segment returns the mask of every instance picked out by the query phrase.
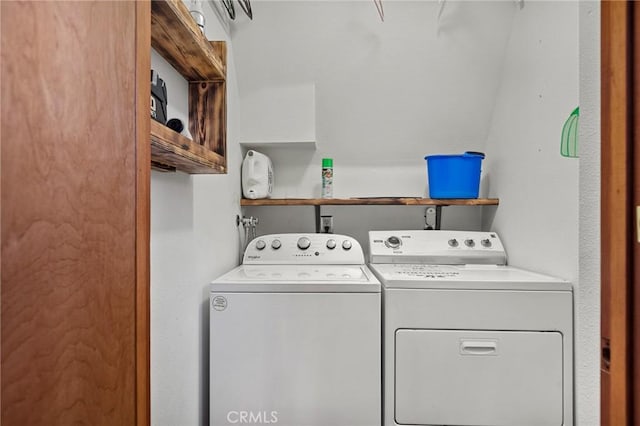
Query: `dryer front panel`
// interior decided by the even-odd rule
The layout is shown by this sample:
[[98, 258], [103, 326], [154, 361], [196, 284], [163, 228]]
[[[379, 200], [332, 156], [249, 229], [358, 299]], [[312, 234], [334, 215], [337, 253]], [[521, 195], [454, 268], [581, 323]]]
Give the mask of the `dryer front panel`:
[[563, 347], [562, 336], [560, 332], [481, 331], [413, 329], [400, 329], [395, 332], [395, 418], [396, 424], [411, 425], [432, 425], [559, 426], [563, 424]]

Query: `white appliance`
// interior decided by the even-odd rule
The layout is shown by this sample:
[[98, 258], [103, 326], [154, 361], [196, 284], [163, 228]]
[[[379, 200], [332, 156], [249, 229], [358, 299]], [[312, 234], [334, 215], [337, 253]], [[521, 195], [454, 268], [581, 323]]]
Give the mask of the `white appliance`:
[[273, 190], [274, 178], [272, 162], [268, 156], [253, 150], [249, 150], [244, 159], [242, 165], [242, 187], [244, 197], [250, 199], [258, 199], [267, 198], [271, 196]]
[[497, 234], [492, 232], [434, 231], [371, 231], [369, 235], [371, 268], [383, 285], [384, 310], [383, 353], [384, 377], [384, 425], [437, 425], [548, 426], [573, 425], [573, 312], [572, 287], [569, 282], [505, 265], [506, 253]]
[[279, 234], [258, 237], [249, 244], [244, 254], [243, 264], [214, 281], [210, 287], [210, 423], [216, 426], [242, 424], [275, 424], [282, 426], [375, 426], [381, 425], [381, 285], [365, 265], [362, 248], [356, 240], [347, 236], [331, 234]]

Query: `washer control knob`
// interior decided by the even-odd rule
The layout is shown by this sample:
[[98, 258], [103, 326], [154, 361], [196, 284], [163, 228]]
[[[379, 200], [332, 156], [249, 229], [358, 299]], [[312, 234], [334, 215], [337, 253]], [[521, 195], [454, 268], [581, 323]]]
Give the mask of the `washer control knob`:
[[326, 243], [326, 247], [330, 250], [331, 250], [335, 249], [336, 245], [336, 241], [333, 239], [329, 239]]
[[467, 247], [474, 247], [475, 245], [475, 243], [473, 239], [466, 239], [464, 242]]
[[458, 247], [459, 245], [457, 239], [453, 238], [448, 240], [448, 245], [451, 247]]
[[266, 244], [264, 240], [258, 240], [255, 245], [257, 250], [263, 250], [266, 246]]
[[481, 241], [481, 245], [484, 247], [488, 248], [492, 246], [492, 244], [490, 240], [488, 239], [484, 239], [482, 240]]
[[271, 246], [274, 250], [278, 250], [282, 245], [280, 240], [276, 239], [274, 241], [273, 239]]
[[342, 248], [345, 250], [350, 250], [352, 248], [352, 244], [351, 241], [348, 240], [344, 240], [342, 243]]
[[302, 237], [298, 239], [297, 244], [298, 248], [302, 250], [305, 250], [309, 248], [311, 244], [310, 239], [306, 237]]
[[385, 245], [389, 248], [396, 249], [400, 247], [401, 243], [401, 239], [395, 236], [389, 236], [385, 241]]

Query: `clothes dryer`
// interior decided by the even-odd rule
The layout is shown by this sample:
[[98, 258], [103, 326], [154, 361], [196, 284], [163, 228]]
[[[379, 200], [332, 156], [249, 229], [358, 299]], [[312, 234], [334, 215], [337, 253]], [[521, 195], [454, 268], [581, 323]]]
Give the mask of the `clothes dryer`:
[[383, 308], [384, 425], [535, 426], [573, 425], [573, 301], [571, 284], [563, 280], [506, 265], [506, 253], [498, 235], [492, 232], [436, 231], [371, 231], [369, 235], [371, 268], [383, 285]]

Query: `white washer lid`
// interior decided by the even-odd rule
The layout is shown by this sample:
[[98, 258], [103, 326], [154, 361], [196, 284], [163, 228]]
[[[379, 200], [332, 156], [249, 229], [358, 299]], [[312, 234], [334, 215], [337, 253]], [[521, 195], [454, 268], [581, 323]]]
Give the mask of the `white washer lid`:
[[376, 264], [369, 266], [386, 288], [427, 289], [466, 289], [499, 290], [544, 291], [556, 290], [561, 291], [572, 291], [571, 283], [561, 279], [509, 266], [489, 265], [437, 265], [415, 264]]
[[211, 292], [321, 292], [344, 293], [380, 293], [381, 285], [372, 272], [365, 265], [241, 265], [212, 282], [210, 286]]

